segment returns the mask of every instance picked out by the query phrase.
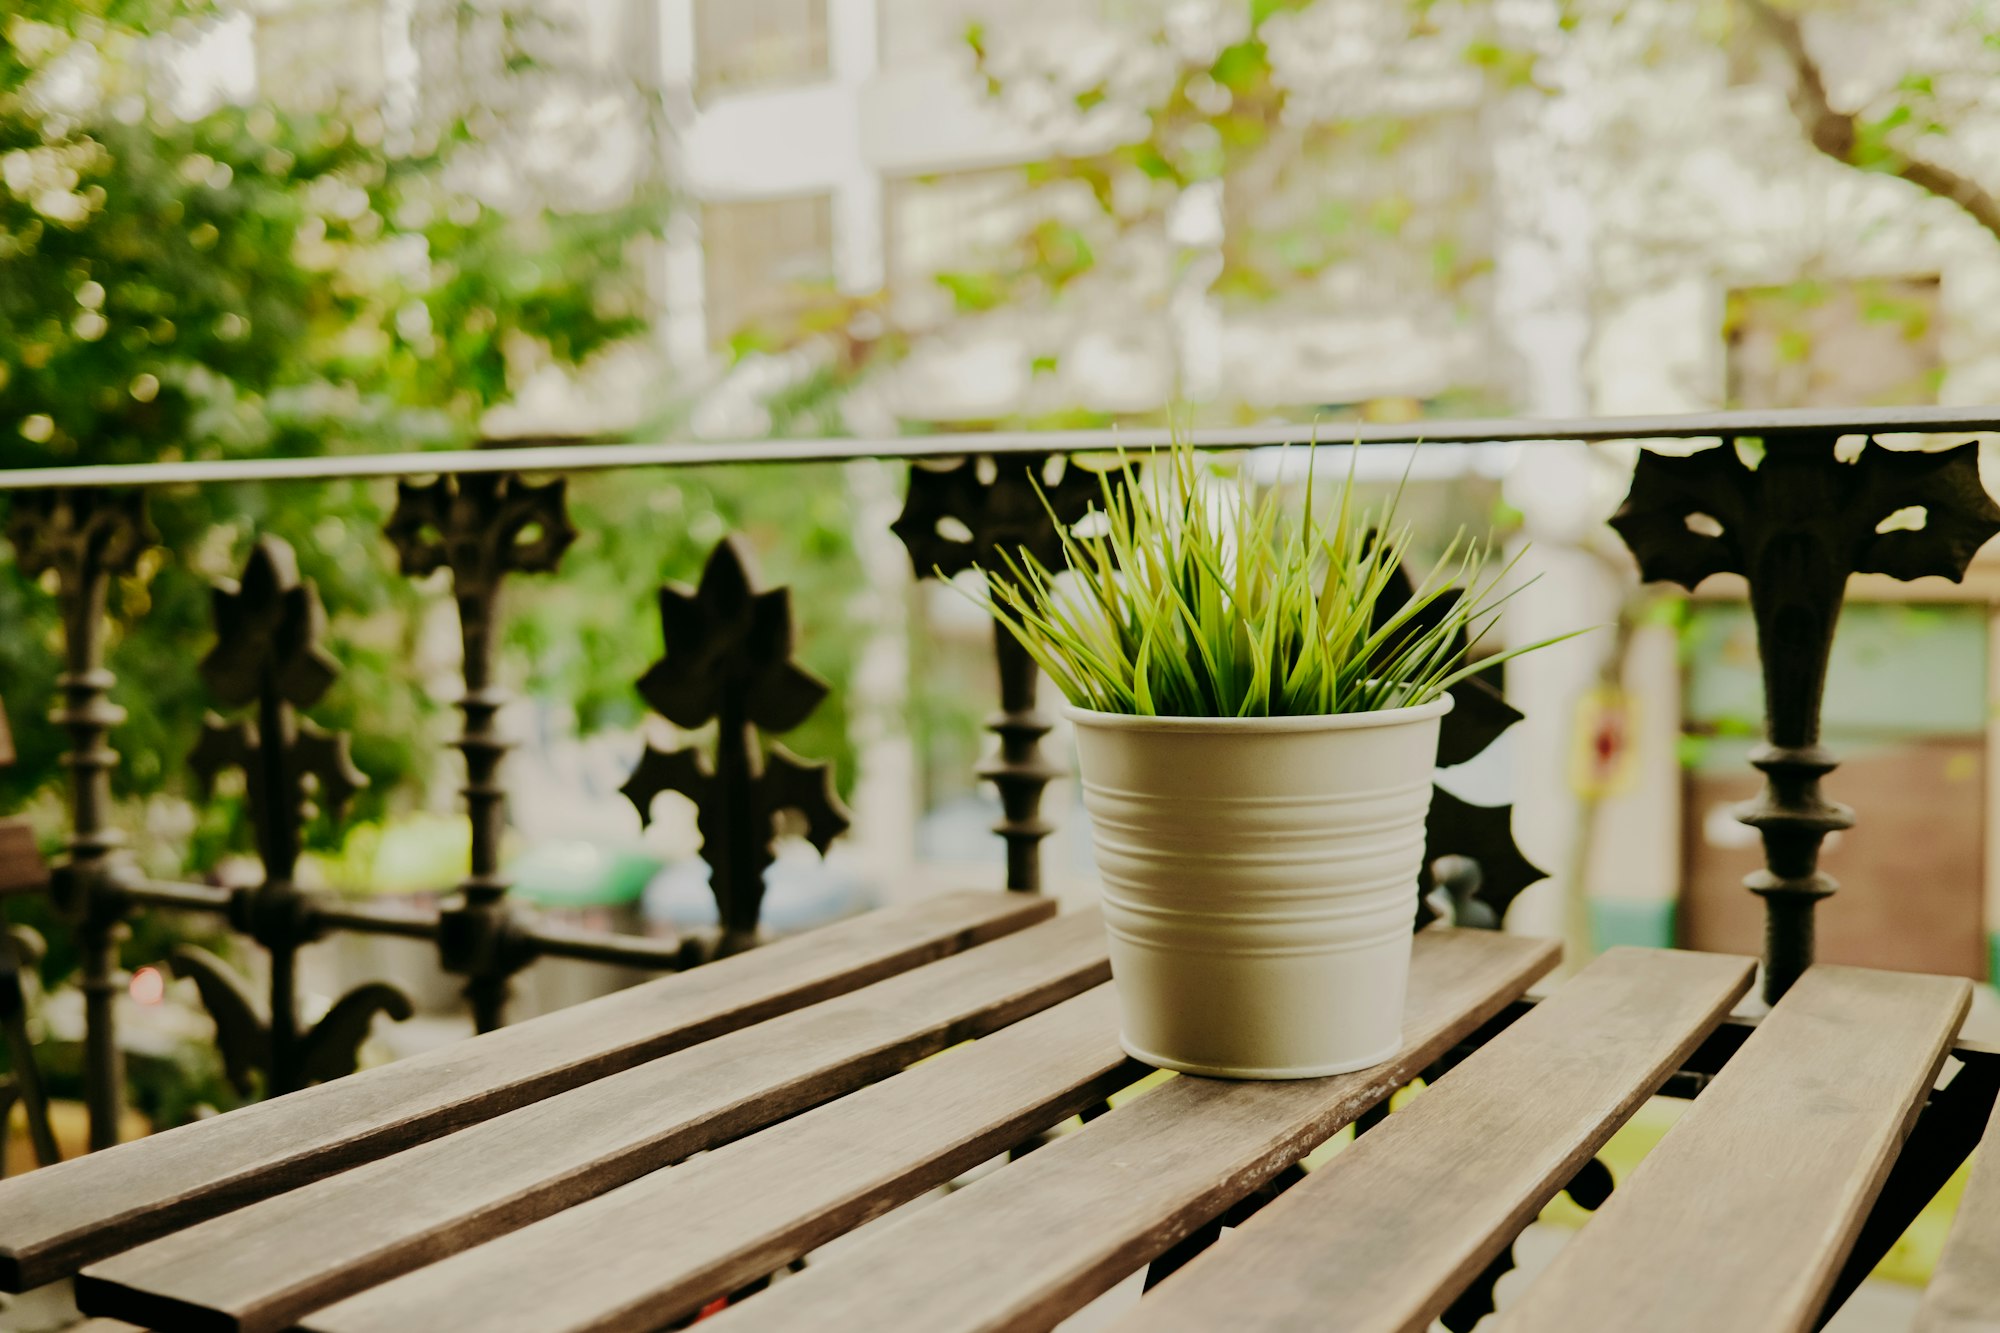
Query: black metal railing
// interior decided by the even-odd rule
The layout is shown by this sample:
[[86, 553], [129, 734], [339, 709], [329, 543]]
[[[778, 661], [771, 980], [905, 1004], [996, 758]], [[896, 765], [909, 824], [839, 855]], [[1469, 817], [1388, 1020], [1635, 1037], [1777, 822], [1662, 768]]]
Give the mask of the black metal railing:
[[[762, 741], [812, 712], [827, 688], [792, 661], [791, 609], [784, 590], [757, 588], [730, 540], [716, 546], [698, 588], [662, 590], [666, 654], [638, 684], [645, 701], [678, 727], [719, 723], [713, 752], [648, 750], [624, 790], [645, 816], [658, 792], [677, 791], [694, 802], [723, 929], [706, 946], [568, 929], [538, 921], [512, 903], [499, 858], [506, 813], [494, 656], [510, 576], [555, 573], [572, 537], [562, 476], [591, 471], [883, 459], [911, 465], [904, 512], [894, 525], [920, 576], [953, 573], [1008, 547], [1031, 546], [1051, 559], [1058, 526], [1081, 519], [1095, 486], [1074, 457], [1164, 444], [1168, 433], [1151, 429], [699, 444], [634, 444], [552, 439], [499, 441], [474, 451], [17, 470], [0, 474], [16, 562], [51, 583], [61, 607], [65, 662], [53, 721], [68, 732], [69, 831], [48, 891], [77, 935], [85, 1009], [85, 1075], [92, 1147], [114, 1143], [123, 1092], [112, 1004], [121, 987], [117, 945], [132, 915], [149, 907], [216, 914], [268, 954], [270, 983], [262, 999], [213, 955], [184, 949], [174, 965], [198, 981], [232, 1069], [276, 1091], [344, 1073], [376, 1012], [408, 1013], [408, 999], [380, 982], [357, 988], [308, 1029], [297, 1014], [293, 960], [302, 945], [340, 931], [429, 939], [464, 991], [482, 1031], [503, 1022], [510, 980], [533, 959], [550, 956], [673, 970], [753, 943], [778, 816], [796, 813], [821, 850], [847, 826], [827, 772]], [[472, 832], [470, 874], [432, 915], [349, 903], [299, 888], [293, 874], [306, 805], [334, 812], [358, 781], [343, 740], [301, 719], [339, 669], [318, 641], [323, 614], [284, 542], [260, 537], [240, 577], [216, 592], [217, 643], [201, 673], [214, 702], [243, 716], [211, 724], [189, 762], [199, 776], [240, 767], [264, 873], [258, 886], [233, 890], [143, 877], [123, 856], [109, 796], [119, 711], [105, 663], [107, 586], [154, 542], [145, 499], [154, 487], [376, 479], [399, 483], [387, 535], [408, 575], [449, 570], [463, 642], [463, 793]], [[1814, 905], [1835, 887], [1817, 867], [1820, 842], [1852, 817], [1818, 790], [1835, 759], [1818, 743], [1819, 699], [1848, 574], [1959, 577], [2000, 520], [1978, 477], [1976, 443], [1913, 451], [1885, 448], [1874, 437], [2000, 430], [2000, 409], [1936, 409], [1259, 427], [1191, 433], [1196, 445], [1219, 450], [1323, 441], [1473, 445], [1545, 441], [1717, 440], [1721, 446], [1681, 456], [1642, 451], [1628, 498], [1612, 522], [1648, 577], [1694, 586], [1715, 572], [1746, 578], [1765, 665], [1768, 741], [1752, 758], [1767, 786], [1741, 817], [1763, 835], [1767, 866], [1747, 882], [1767, 906], [1766, 997], [1776, 998], [1812, 959]], [[1059, 771], [1041, 747], [1049, 728], [1029, 658], [996, 634], [995, 755], [978, 769], [1001, 796], [1009, 889], [1040, 891], [1043, 793]], [[1496, 925], [1515, 895], [1541, 875], [1513, 844], [1510, 810], [1441, 797], [1433, 809], [1428, 859], [1458, 921]], [[1444, 741], [1445, 763], [1468, 759], [1519, 717], [1484, 682], [1473, 681]]]

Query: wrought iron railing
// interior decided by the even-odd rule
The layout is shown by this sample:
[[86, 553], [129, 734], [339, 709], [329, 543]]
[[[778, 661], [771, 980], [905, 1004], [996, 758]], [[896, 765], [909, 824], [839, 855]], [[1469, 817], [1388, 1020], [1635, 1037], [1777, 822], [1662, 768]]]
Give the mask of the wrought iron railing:
[[[1096, 484], [1071, 468], [1072, 456], [1164, 444], [1164, 431], [1134, 430], [660, 445], [553, 439], [500, 441], [474, 451], [20, 470], [0, 474], [12, 504], [6, 528], [22, 570], [51, 580], [62, 612], [65, 665], [53, 720], [68, 732], [69, 831], [48, 891], [78, 937], [85, 1012], [85, 1076], [92, 1148], [114, 1143], [123, 1095], [112, 1002], [121, 989], [117, 945], [128, 918], [146, 907], [215, 913], [269, 955], [269, 997], [260, 1000], [224, 962], [191, 949], [174, 960], [201, 987], [232, 1071], [277, 1092], [347, 1071], [375, 1013], [407, 1014], [408, 998], [381, 982], [358, 987], [309, 1028], [297, 1012], [294, 962], [302, 945], [339, 931], [433, 940], [443, 969], [459, 976], [480, 1029], [502, 1023], [511, 977], [540, 956], [676, 969], [754, 941], [777, 814], [796, 811], [821, 849], [847, 825], [826, 772], [760, 740], [809, 714], [826, 687], [792, 662], [791, 610], [783, 589], [757, 589], [729, 540], [714, 549], [698, 589], [662, 591], [666, 654], [638, 684], [649, 705], [684, 729], [719, 722], [714, 753], [647, 751], [624, 789], [644, 815], [656, 793], [676, 790], [694, 802], [723, 930], [711, 948], [555, 927], [516, 908], [499, 857], [506, 814], [494, 663], [505, 583], [514, 574], [555, 572], [572, 537], [562, 476], [590, 471], [884, 459], [911, 465], [904, 509], [894, 526], [921, 577], [965, 569], [1003, 547], [1051, 548], [1058, 524], [1078, 521]], [[264, 879], [241, 890], [147, 878], [122, 857], [111, 808], [112, 738], [121, 718], [105, 663], [107, 586], [153, 542], [145, 496], [155, 486], [394, 478], [399, 494], [386, 533], [408, 575], [449, 569], [464, 643], [461, 735], [471, 872], [433, 916], [341, 901], [294, 883], [305, 805], [335, 810], [359, 782], [342, 739], [300, 719], [339, 669], [318, 640], [324, 616], [283, 541], [259, 537], [240, 578], [216, 592], [216, 646], [201, 667], [214, 702], [243, 716], [210, 725], [188, 763], [204, 781], [228, 766], [243, 769]], [[1763, 655], [1769, 741], [1751, 757], [1767, 786], [1741, 817], [1762, 834], [1767, 865], [1747, 883], [1767, 904], [1766, 996], [1778, 996], [1812, 960], [1814, 905], [1835, 888], [1816, 861], [1823, 838], [1852, 820], [1818, 788], [1835, 759], [1818, 742], [1819, 699], [1848, 574], [1959, 577], [2000, 520], [1978, 477], [1977, 444], [1891, 451], [1873, 437], [2000, 430], [2000, 409], [1910, 409], [1248, 428], [1193, 433], [1196, 445], [1223, 450], [1332, 439], [1373, 443], [1714, 440], [1722, 446], [1682, 456], [1642, 451], [1627, 501], [1612, 521], [1649, 577], [1693, 586], [1714, 572], [1746, 578]], [[1044, 791], [1059, 771], [1041, 747], [1052, 721], [1039, 707], [1033, 663], [996, 633], [999, 709], [988, 719], [996, 754], [978, 769], [1001, 796], [1009, 889], [1040, 891]], [[1442, 793], [1432, 813], [1429, 856], [1460, 922], [1493, 926], [1539, 872], [1514, 846], [1509, 807], [1479, 807]], [[1468, 682], [1443, 743], [1445, 764], [1470, 759], [1519, 717], [1487, 684]]]

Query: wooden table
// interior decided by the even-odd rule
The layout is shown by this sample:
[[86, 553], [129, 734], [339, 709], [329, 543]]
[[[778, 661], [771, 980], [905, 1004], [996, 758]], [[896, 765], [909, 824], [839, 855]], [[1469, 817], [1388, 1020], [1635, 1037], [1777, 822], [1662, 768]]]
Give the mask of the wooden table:
[[[1121, 1055], [1099, 921], [1025, 897], [962, 892], [867, 916], [414, 1058], [0, 1183], [0, 1284], [18, 1288], [76, 1273], [87, 1312], [169, 1330], [650, 1330], [673, 1324], [1126, 1089], [1148, 1072]], [[1557, 962], [1551, 942], [1434, 927], [1417, 936], [1404, 1050], [1388, 1064], [1350, 1075], [1284, 1084], [1168, 1078], [957, 1189], [890, 1218], [702, 1324], [719, 1332], [1045, 1330], [1163, 1254], [1188, 1260], [1141, 1299], [1121, 1330], [1424, 1329], [1727, 1016], [1752, 981], [1748, 959], [1626, 948], [1605, 953], [1529, 1009], [1513, 1003]], [[1499, 1320], [1501, 1330], [1806, 1330], [1942, 1068], [1970, 998], [1966, 980], [1816, 967], [1753, 1030], [1665, 1138]], [[1927, 1330], [2000, 1328], [2000, 1153], [1984, 1154], [1921, 1324]], [[1186, 1244], [1329, 1138], [1455, 1051], [1447, 1072], [1203, 1252]]]

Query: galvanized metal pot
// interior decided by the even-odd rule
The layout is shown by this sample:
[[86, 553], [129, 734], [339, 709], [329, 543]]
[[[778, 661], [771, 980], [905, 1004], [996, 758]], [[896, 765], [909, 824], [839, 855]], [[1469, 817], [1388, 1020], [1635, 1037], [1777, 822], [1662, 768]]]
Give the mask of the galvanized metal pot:
[[1066, 708], [1076, 730], [1084, 802], [1091, 819], [1125, 1050], [1146, 1063], [1189, 1073], [1240, 1079], [1300, 1079], [1351, 1071], [1384, 1061], [1398, 1050], [1440, 720], [1452, 704], [1449, 696], [1412, 708], [1325, 716], [1235, 719], [1138, 717]]

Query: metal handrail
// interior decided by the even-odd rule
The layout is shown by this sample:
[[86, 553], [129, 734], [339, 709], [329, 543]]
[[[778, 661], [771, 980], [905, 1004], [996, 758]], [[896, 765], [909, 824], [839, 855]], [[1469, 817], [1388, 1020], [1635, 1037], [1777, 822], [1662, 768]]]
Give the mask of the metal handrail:
[[[919, 570], [956, 571], [982, 543], [1046, 541], [1080, 519], [1096, 486], [1070, 472], [1044, 489], [1041, 463], [1052, 456], [1150, 450], [1178, 437], [1204, 449], [1254, 449], [1316, 443], [1435, 447], [1445, 458], [1496, 473], [1512, 454], [1487, 448], [1548, 442], [1765, 441], [1763, 460], [1729, 449], [1643, 451], [1615, 526], [1648, 578], [1693, 586], [1713, 572], [1744, 577], [1767, 657], [1768, 744], [1754, 757], [1768, 784], [1754, 821], [1766, 835], [1767, 867], [1750, 878], [1770, 920], [1764, 992], [1773, 1001], [1812, 958], [1813, 905], [1836, 886], [1816, 868], [1819, 842], [1848, 818], [1816, 791], [1833, 760], [1816, 742], [1821, 686], [1846, 577], [1857, 569], [1959, 578], [1986, 537], [2000, 534], [2000, 509], [1979, 479], [1977, 434], [2000, 433], [2000, 406], [1914, 408], [1747, 411], [1581, 418], [1273, 422], [1179, 433], [1157, 424], [1108, 430], [968, 432], [862, 439], [618, 442], [603, 436], [488, 439], [469, 449], [0, 470], [0, 492], [18, 492], [9, 528], [24, 572], [54, 575], [65, 622], [62, 724], [71, 732], [72, 822], [61, 893], [80, 925], [92, 1146], [115, 1142], [121, 1077], [113, 1026], [120, 921], [136, 906], [222, 913], [272, 953], [270, 1031], [306, 1037], [296, 1015], [293, 955], [329, 930], [431, 940], [446, 970], [462, 977], [479, 1027], [499, 1025], [509, 979], [536, 957], [554, 956], [666, 970], [703, 961], [701, 942], [603, 935], [514, 911], [499, 867], [498, 692], [491, 686], [499, 585], [510, 572], [550, 572], [573, 536], [561, 486], [528, 477], [634, 468], [895, 461], [911, 465], [903, 512], [891, 526]], [[143, 512], [148, 487], [404, 478], [387, 532], [407, 572], [450, 567], [465, 644], [467, 803], [474, 829], [472, 873], [435, 911], [400, 910], [301, 892], [290, 883], [290, 854], [255, 892], [142, 878], [116, 856], [117, 832], [108, 825], [112, 674], [105, 668], [108, 581], [132, 570], [151, 535]], [[996, 628], [1001, 710], [988, 720], [999, 754], [979, 769], [1001, 792], [1010, 889], [1039, 891], [1042, 794], [1056, 770], [1038, 749], [1052, 722], [1036, 706], [1034, 662]], [[1514, 844], [1508, 807], [1470, 807], [1438, 846], [1507, 871], [1477, 891], [1490, 920], [1538, 873]], [[701, 760], [650, 751], [626, 790], [643, 810], [656, 790], [688, 791]], [[737, 936], [753, 937], [763, 867], [746, 862], [717, 901], [751, 905]], [[790, 798], [817, 804], [822, 841], [845, 822], [832, 797], [799, 784], [823, 772], [796, 769]], [[740, 569], [689, 597], [729, 600], [759, 595]], [[281, 544], [252, 554], [281, 593], [290, 553]], [[263, 679], [277, 722], [258, 733], [282, 736], [289, 702]], [[364, 987], [347, 998], [394, 1008], [388, 987]], [[1906, 435], [1932, 436], [1921, 455], [1895, 451]], [[1912, 507], [1926, 519], [1913, 528], [1888, 522]], [[750, 799], [732, 787], [718, 810]], [[788, 655], [790, 636], [765, 636]], [[1993, 1060], [1972, 1057], [1985, 1078]]]
[[[568, 473], [632, 468], [891, 460], [1090, 453], [1163, 447], [1177, 435], [1163, 426], [1089, 430], [952, 433], [875, 438], [832, 437], [757, 441], [604, 442], [603, 437], [531, 437], [486, 440], [473, 449], [282, 458], [91, 465], [0, 470], [0, 491], [387, 478], [500, 473]], [[1850, 434], [2000, 432], [2000, 406], [1769, 410], [1567, 418], [1498, 418], [1381, 423], [1329, 420], [1201, 429], [1179, 435], [1201, 449], [1221, 449], [1324, 443], [1397, 444], [1497, 444], [1563, 440], [1584, 442], [1761, 437], [1837, 432]]]

